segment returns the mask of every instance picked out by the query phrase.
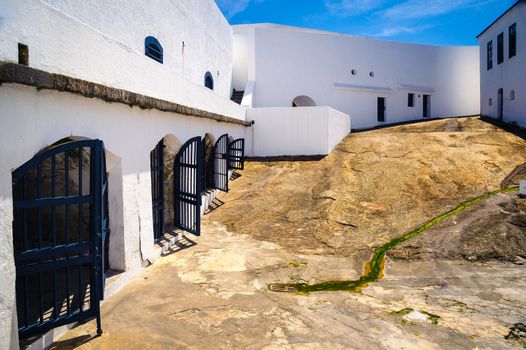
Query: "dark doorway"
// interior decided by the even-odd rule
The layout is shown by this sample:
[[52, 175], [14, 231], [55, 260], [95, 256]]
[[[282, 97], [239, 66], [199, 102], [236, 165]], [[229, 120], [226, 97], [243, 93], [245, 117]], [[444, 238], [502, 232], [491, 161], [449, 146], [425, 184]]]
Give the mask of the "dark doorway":
[[502, 121], [503, 119], [503, 99], [504, 101], [503, 94], [503, 90], [502, 88], [498, 90], [498, 119]]
[[385, 108], [386, 110], [385, 103], [385, 98], [383, 97], [378, 97], [377, 100], [377, 121], [380, 122], [385, 122]]
[[163, 138], [150, 153], [151, 171], [151, 182], [152, 202], [154, 234], [154, 240], [156, 241], [163, 237], [164, 233], [165, 213], [164, 200], [165, 202], [164, 189], [164, 149], [165, 147]]
[[423, 118], [429, 118], [430, 116], [430, 102], [431, 96], [429, 95], [423, 95]]
[[97, 332], [101, 334], [100, 302], [103, 298], [105, 278], [108, 267], [109, 220], [108, 211], [108, 190], [103, 142], [99, 140], [82, 140], [62, 143], [40, 153], [12, 173], [14, 218], [13, 223], [13, 242], [16, 271], [16, 292], [19, 336], [22, 341], [32, 336], [44, 333], [56, 327], [97, 317]]

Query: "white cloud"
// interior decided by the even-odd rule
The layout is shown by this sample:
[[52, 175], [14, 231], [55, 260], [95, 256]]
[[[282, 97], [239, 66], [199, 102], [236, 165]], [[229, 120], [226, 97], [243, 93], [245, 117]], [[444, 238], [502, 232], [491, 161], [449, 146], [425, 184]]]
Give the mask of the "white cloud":
[[436, 16], [452, 12], [461, 9], [471, 8], [481, 6], [497, 0], [426, 0], [428, 1], [420, 0], [408, 0], [399, 4], [398, 4], [380, 12], [380, 16], [392, 19], [415, 19]]
[[411, 34], [423, 31], [424, 30], [431, 28], [433, 26], [427, 25], [423, 25], [425, 26], [393, 26], [384, 28], [381, 32], [374, 34], [372, 34], [373, 37], [377, 37], [384, 38], [396, 36], [402, 34]]
[[249, 5], [254, 2], [260, 2], [263, 0], [216, 0], [217, 4], [223, 12], [225, 17], [229, 20], [237, 14], [241, 13], [246, 10]]
[[331, 15], [335, 16], [348, 17], [355, 16], [367, 13], [379, 7], [383, 4], [383, 0], [325, 0], [325, 5]]

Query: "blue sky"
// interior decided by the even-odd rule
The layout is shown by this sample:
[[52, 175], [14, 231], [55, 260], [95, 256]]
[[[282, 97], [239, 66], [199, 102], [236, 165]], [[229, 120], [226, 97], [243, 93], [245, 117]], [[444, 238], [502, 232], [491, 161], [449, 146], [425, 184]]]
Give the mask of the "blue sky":
[[362, 35], [391, 40], [438, 45], [477, 45], [476, 36], [499, 16], [516, 2], [516, 0], [215, 0], [231, 24], [262, 23], [269, 22], [351, 34]]

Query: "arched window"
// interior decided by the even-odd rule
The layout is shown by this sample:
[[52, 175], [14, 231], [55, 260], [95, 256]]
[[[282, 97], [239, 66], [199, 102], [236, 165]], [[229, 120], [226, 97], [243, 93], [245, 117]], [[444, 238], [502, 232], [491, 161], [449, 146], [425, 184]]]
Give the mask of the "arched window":
[[510, 92], [510, 99], [511, 101], [515, 100], [515, 92], [516, 91], [512, 90]]
[[210, 89], [210, 90], [214, 90], [214, 81], [211, 73], [209, 72], [208, 71], [205, 75], [204, 80], [204, 86]]
[[292, 104], [293, 107], [305, 107], [316, 106], [316, 104], [314, 100], [310, 97], [309, 96], [301, 95], [302, 96], [297, 96], [297, 97], [293, 99]]
[[163, 63], [163, 49], [161, 45], [157, 39], [151, 36], [149, 36], [145, 38], [145, 55], [160, 63]]

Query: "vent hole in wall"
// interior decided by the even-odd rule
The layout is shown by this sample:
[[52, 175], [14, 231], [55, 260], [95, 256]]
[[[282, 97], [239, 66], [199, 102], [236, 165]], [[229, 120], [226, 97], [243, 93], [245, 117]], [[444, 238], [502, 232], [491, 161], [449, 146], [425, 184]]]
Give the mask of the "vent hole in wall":
[[28, 66], [29, 64], [29, 51], [28, 46], [24, 44], [18, 43], [18, 63], [22, 65]]

